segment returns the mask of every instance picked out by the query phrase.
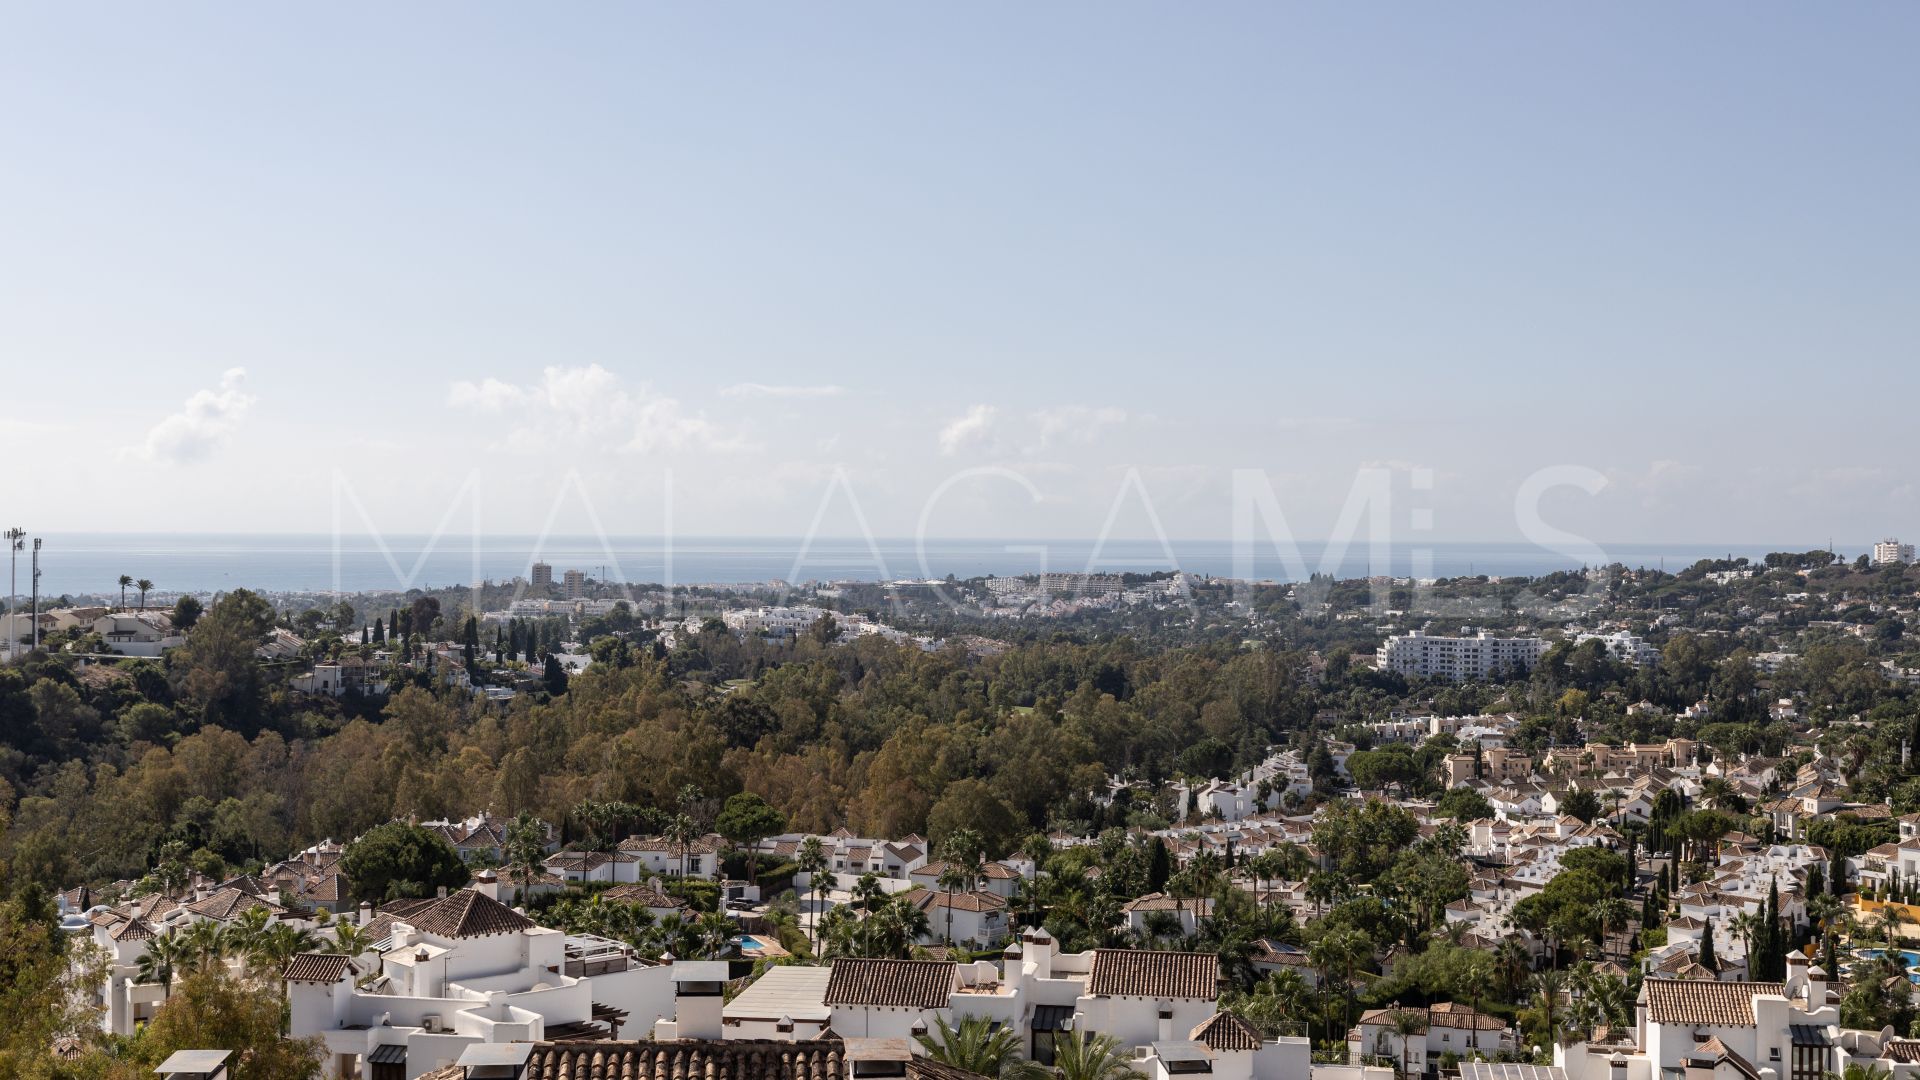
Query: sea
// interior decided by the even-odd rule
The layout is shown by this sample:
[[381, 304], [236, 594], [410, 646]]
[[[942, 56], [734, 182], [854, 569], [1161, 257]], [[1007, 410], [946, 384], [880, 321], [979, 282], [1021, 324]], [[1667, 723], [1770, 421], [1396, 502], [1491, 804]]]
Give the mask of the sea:
[[[272, 593], [367, 592], [460, 586], [525, 577], [536, 560], [552, 565], [556, 581], [570, 568], [611, 583], [689, 585], [856, 580], [869, 581], [1027, 574], [1041, 572], [1146, 572], [1178, 570], [1198, 575], [1288, 581], [1316, 573], [1352, 578], [1384, 573], [1402, 577], [1527, 576], [1611, 563], [1676, 571], [1703, 558], [1760, 557], [1769, 551], [1806, 549], [1809, 545], [1600, 544], [1584, 552], [1563, 553], [1527, 543], [1434, 542], [1391, 546], [1381, 555], [1362, 542], [1334, 546], [1322, 541], [1299, 542], [1288, 558], [1263, 538], [1245, 559], [1228, 540], [1050, 540], [683, 537], [492, 536], [474, 537], [126, 533], [118, 534], [47, 534], [40, 555], [42, 596], [118, 595], [121, 574], [154, 582], [154, 596], [216, 592], [241, 587]], [[28, 554], [20, 552], [16, 577], [21, 595], [28, 591]]]

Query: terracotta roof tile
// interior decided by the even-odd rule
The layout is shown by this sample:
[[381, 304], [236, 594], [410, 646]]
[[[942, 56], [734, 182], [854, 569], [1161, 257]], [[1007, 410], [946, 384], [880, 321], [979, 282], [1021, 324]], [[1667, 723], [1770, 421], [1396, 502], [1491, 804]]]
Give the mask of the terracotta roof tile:
[[1216, 955], [1207, 953], [1118, 949], [1097, 949], [1092, 960], [1087, 991], [1094, 996], [1217, 999], [1220, 964]]
[[1717, 982], [1670, 979], [1648, 979], [1644, 985], [1647, 1000], [1649, 1021], [1664, 1024], [1736, 1027], [1756, 1024], [1752, 997], [1759, 994], [1784, 994], [1784, 984], [1779, 982]]
[[348, 970], [348, 959], [345, 955], [310, 953], [301, 953], [291, 956], [283, 969], [281, 977], [286, 981], [319, 984], [331, 984], [339, 981]]
[[[837, 1040], [778, 1042], [758, 1040], [683, 1040], [638, 1042], [545, 1043], [534, 1046], [522, 1075], [524, 1080], [660, 1080], [697, 1077], [701, 1080], [851, 1080], [846, 1045]], [[974, 1074], [914, 1056], [906, 1063], [908, 1080], [970, 1080]], [[440, 1072], [427, 1074], [422, 1080], [438, 1080]], [[457, 1078], [460, 1070], [455, 1067], [444, 1075]]]
[[445, 938], [460, 939], [521, 932], [536, 927], [536, 923], [501, 903], [473, 890], [462, 889], [424, 909], [401, 918], [407, 923], [422, 932]]
[[955, 965], [952, 961], [927, 961], [851, 958], [840, 958], [833, 962], [823, 1002], [828, 1005], [853, 1005], [934, 1009], [948, 1007], [953, 985]]
[[1216, 1012], [1213, 1016], [1195, 1027], [1188, 1038], [1202, 1043], [1214, 1051], [1257, 1050], [1263, 1045], [1260, 1033], [1247, 1021], [1231, 1013]]

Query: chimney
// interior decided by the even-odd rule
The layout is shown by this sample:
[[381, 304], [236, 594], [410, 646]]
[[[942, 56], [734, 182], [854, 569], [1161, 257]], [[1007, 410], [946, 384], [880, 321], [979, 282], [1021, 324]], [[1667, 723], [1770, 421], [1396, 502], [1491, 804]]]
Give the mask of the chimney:
[[1008, 945], [1003, 954], [1002, 982], [1006, 987], [1013, 988], [1019, 986], [1022, 980], [1024, 959], [1022, 949], [1017, 939]]
[[373, 908], [370, 902], [363, 901], [359, 906], [358, 911], [358, 925], [365, 927], [373, 918]]
[[447, 893], [446, 886], [442, 885], [437, 887], [436, 898], [442, 900], [446, 899]]
[[1025, 958], [1034, 964], [1034, 977], [1042, 979], [1049, 979], [1053, 977], [1053, 962], [1055, 950], [1055, 942], [1044, 929], [1035, 929], [1023, 935], [1021, 940]]
[[1827, 993], [1828, 973], [1820, 966], [1814, 964], [1807, 973], [1809, 991], [1807, 1009], [1810, 1011], [1826, 1007], [1828, 1002]]
[[1158, 1027], [1157, 1042], [1170, 1042], [1173, 1038], [1173, 1012], [1171, 1004], [1163, 1002], [1158, 1005]]

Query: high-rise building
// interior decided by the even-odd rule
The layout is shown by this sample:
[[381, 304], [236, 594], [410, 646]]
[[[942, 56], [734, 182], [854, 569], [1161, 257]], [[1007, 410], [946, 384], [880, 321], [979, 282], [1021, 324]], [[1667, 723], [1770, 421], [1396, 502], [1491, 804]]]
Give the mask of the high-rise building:
[[1874, 545], [1871, 562], [1876, 565], [1887, 565], [1913, 562], [1915, 558], [1915, 544], [1901, 544], [1897, 538], [1887, 538]]
[[584, 597], [587, 593], [587, 577], [581, 570], [571, 569], [564, 572], [563, 578], [565, 595], [570, 598], [577, 598]]
[[543, 562], [535, 562], [531, 568], [531, 585], [536, 588], [551, 588], [553, 581], [552, 566]]
[[1388, 638], [1377, 650], [1376, 669], [1414, 677], [1442, 678], [1454, 681], [1485, 679], [1492, 676], [1526, 673], [1537, 663], [1546, 650], [1547, 642], [1537, 637], [1498, 638], [1482, 631], [1470, 636], [1451, 637], [1431, 636], [1417, 630], [1404, 635]]

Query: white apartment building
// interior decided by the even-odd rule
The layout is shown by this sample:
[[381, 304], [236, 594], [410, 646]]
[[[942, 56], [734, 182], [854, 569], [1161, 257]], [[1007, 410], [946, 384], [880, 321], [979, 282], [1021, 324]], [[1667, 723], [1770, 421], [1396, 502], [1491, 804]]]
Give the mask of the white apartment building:
[[1874, 544], [1871, 560], [1874, 565], [1885, 565], [1915, 562], [1915, 546], [1911, 544], [1903, 544], [1896, 538], [1891, 537]]
[[1439, 678], [1455, 681], [1486, 679], [1492, 676], [1530, 671], [1546, 651], [1547, 643], [1539, 637], [1500, 638], [1483, 631], [1460, 637], [1430, 636], [1419, 629], [1404, 635], [1391, 637], [1379, 647], [1376, 657], [1376, 668], [1410, 677]]
[[780, 606], [756, 608], [725, 612], [721, 617], [728, 628], [738, 633], [793, 636], [808, 629], [829, 612], [821, 608], [803, 605], [790, 607]]
[[470, 1046], [609, 1036], [621, 1025], [641, 1034], [676, 1011], [675, 967], [641, 959], [622, 943], [546, 929], [482, 893], [466, 889], [440, 900], [414, 905], [404, 914], [376, 919], [384, 934], [371, 952], [360, 957], [313, 953], [294, 955], [281, 975], [287, 985], [293, 1037], [320, 1036], [329, 1054], [322, 1073], [329, 1078], [357, 1076], [373, 1080], [410, 1080], [457, 1061]]
[[1582, 633], [1576, 636], [1575, 643], [1582, 644], [1593, 639], [1602, 642], [1607, 652], [1613, 659], [1642, 668], [1656, 665], [1660, 656], [1660, 649], [1631, 633], [1623, 630], [1607, 634], [1591, 633]]

